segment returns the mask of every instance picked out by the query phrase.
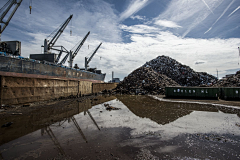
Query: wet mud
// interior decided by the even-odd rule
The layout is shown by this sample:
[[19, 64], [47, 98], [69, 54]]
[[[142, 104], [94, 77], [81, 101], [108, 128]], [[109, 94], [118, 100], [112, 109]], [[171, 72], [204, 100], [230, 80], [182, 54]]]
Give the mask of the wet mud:
[[[33, 107], [11, 110], [5, 114], [1, 114], [0, 143], [0, 159], [141, 159], [240, 159], [240, 109], [228, 107], [202, 104], [197, 104], [160, 101], [148, 96], [139, 96], [118, 95], [114, 96], [102, 96], [54, 102], [42, 105], [42, 107]], [[10, 126], [3, 126], [10, 122]], [[23, 113], [14, 115], [10, 113]]]

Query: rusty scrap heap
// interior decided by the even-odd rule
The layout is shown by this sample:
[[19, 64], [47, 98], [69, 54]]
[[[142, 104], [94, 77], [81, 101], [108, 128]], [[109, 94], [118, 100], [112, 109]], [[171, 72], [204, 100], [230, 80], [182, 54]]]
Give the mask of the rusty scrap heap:
[[213, 86], [218, 87], [240, 87], [240, 70], [236, 72], [236, 74], [231, 75], [227, 77], [221, 79]]
[[176, 82], [164, 75], [160, 74], [156, 72], [150, 67], [140, 67], [124, 78], [124, 80], [119, 83], [116, 89], [117, 92], [125, 94], [163, 94], [165, 90], [165, 86], [180, 86]]
[[209, 84], [216, 83], [217, 79], [217, 78], [205, 72], [196, 72], [188, 66], [184, 65], [173, 59], [167, 56], [158, 56], [158, 57], [144, 64], [143, 67], [151, 67], [152, 69], [160, 74], [166, 75], [168, 77], [175, 81], [182, 86], [198, 86], [202, 85], [203, 86]]

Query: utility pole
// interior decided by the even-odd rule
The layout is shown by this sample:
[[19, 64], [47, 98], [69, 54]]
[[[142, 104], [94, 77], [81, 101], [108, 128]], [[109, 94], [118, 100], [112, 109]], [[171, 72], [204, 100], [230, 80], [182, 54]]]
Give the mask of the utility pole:
[[218, 78], [218, 69], [216, 69], [217, 73], [217, 80]]

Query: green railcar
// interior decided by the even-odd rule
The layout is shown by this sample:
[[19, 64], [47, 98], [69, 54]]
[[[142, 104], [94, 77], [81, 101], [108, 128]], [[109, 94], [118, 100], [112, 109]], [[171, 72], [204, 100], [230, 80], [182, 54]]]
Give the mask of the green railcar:
[[168, 97], [173, 97], [178, 98], [176, 97], [195, 98], [218, 98], [219, 96], [219, 88], [207, 87], [165, 87], [165, 96]]
[[240, 99], [240, 87], [222, 87], [224, 88], [220, 88], [220, 98], [223, 99]]

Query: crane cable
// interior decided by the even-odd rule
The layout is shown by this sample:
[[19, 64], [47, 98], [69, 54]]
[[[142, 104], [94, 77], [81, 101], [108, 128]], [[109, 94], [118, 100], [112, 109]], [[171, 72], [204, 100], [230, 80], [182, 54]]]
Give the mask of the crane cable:
[[70, 36], [72, 36], [72, 21], [74, 20], [71, 19], [70, 32]]
[[6, 5], [10, 5], [8, 4], [12, 1], [10, 0], [0, 9], [0, 13], [8, 6]]
[[240, 47], [238, 47], [239, 53], [238, 60], [238, 64], [239, 66], [239, 62], [240, 52]]
[[30, 0], [29, 3], [30, 14], [31, 14], [32, 6], [32, 0]]

